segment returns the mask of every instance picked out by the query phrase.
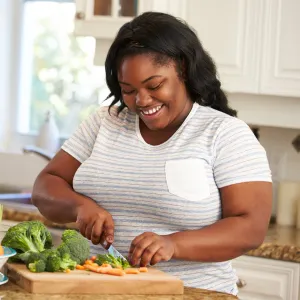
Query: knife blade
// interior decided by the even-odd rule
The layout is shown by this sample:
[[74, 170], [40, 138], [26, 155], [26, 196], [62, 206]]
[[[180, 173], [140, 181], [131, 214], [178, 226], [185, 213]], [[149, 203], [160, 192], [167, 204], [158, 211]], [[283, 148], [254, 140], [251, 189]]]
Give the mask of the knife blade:
[[107, 251], [108, 251], [109, 254], [117, 258], [120, 258], [127, 262], [128, 262], [126, 258], [111, 244], [108, 248], [108, 245], [106, 241], [104, 244], [100, 243], [103, 248]]

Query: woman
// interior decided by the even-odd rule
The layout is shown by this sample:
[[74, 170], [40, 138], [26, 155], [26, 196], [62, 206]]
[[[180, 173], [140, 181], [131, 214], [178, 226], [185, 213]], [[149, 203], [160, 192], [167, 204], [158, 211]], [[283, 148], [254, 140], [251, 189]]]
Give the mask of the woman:
[[229, 261], [260, 245], [266, 233], [271, 209], [271, 176], [265, 152], [247, 125], [235, 117], [236, 112], [231, 109], [216, 77], [216, 71], [213, 61], [203, 49], [195, 33], [185, 24], [168, 14], [148, 12], [141, 15], [122, 27], [111, 46], [105, 63], [107, 84], [113, 99], [110, 109], [104, 107], [100, 108], [82, 124], [37, 178], [33, 193], [33, 201], [44, 216], [51, 220], [64, 223], [76, 221], [82, 234], [92, 241], [94, 252], [100, 253], [99, 243], [113, 244], [122, 254], [127, 255], [133, 265], [157, 265], [159, 269], [180, 277], [187, 286], [237, 294], [236, 277]]

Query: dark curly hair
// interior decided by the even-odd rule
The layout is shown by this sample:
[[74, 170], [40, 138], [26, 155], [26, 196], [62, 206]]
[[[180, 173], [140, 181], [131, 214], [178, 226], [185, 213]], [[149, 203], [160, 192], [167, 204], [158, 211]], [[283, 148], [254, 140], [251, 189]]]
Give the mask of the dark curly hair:
[[151, 55], [155, 63], [162, 65], [170, 64], [171, 60], [175, 62], [178, 75], [184, 80], [186, 89], [192, 101], [198, 103], [203, 106], [208, 106], [232, 116], [236, 116], [237, 112], [229, 107], [227, 98], [221, 88], [220, 82], [217, 78], [217, 74], [215, 65], [211, 57], [203, 48], [195, 32], [184, 22], [168, 14], [155, 12], [146, 12], [135, 18], [121, 27], [108, 52], [105, 63], [106, 77], [107, 86], [110, 90], [110, 95], [106, 98], [114, 97], [110, 108], [120, 101], [118, 112], [122, 111], [126, 106], [122, 98], [121, 89], [118, 82], [118, 72], [120, 65], [125, 58], [132, 55], [145, 54]]

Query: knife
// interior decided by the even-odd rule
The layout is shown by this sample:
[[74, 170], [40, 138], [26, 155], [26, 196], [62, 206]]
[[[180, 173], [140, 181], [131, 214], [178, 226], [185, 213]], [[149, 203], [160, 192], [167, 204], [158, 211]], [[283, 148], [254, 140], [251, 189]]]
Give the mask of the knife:
[[108, 245], [106, 241], [104, 242], [106, 243], [101, 244], [102, 247], [107, 251], [108, 251], [109, 254], [117, 258], [120, 258], [127, 262], [128, 262], [126, 258], [115, 248], [112, 244], [107, 248]]

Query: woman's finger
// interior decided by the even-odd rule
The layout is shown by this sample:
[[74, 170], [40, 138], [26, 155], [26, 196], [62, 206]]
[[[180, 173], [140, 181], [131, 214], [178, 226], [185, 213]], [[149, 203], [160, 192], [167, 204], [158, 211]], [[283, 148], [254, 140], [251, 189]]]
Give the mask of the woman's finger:
[[154, 242], [152, 237], [146, 236], [143, 237], [143, 238], [139, 240], [139, 241], [135, 246], [133, 250], [130, 254], [130, 261], [132, 265], [138, 265], [145, 250]]
[[150, 244], [143, 252], [141, 256], [140, 262], [140, 266], [143, 267], [145, 267], [150, 264], [150, 263], [154, 257], [154, 256], [161, 247], [159, 244], [154, 242], [155, 243]]
[[101, 219], [97, 219], [93, 226], [91, 236], [91, 240], [94, 245], [96, 245], [100, 243], [100, 239], [102, 234], [103, 228], [102, 220]]

